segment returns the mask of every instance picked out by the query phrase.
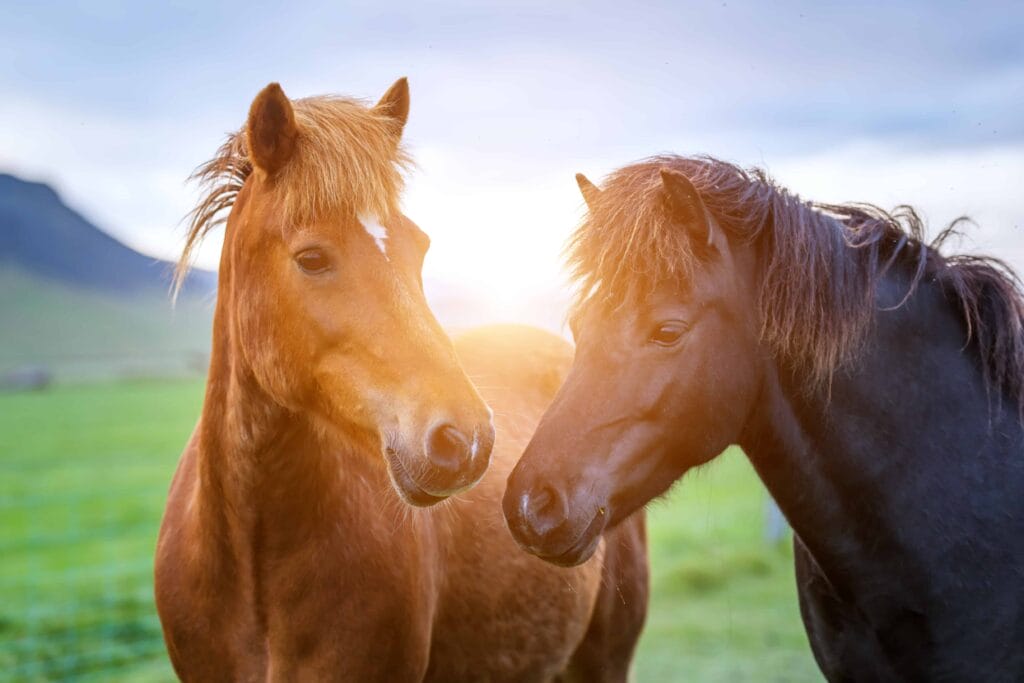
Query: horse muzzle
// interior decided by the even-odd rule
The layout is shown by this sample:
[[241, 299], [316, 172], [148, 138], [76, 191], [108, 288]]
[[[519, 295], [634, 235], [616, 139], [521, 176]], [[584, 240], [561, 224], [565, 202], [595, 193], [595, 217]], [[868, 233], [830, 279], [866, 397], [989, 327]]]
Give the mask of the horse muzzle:
[[474, 486], [486, 473], [494, 440], [494, 429], [490, 422], [476, 428], [469, 435], [448, 422], [437, 422], [429, 429], [418, 452], [398, 447], [386, 447], [384, 452], [393, 484], [404, 500], [416, 506], [430, 506]]
[[567, 496], [557, 489], [545, 484], [523, 487], [517, 476], [518, 469], [510, 477], [503, 500], [503, 509], [507, 525], [516, 542], [526, 551], [556, 565], [573, 566], [583, 563], [593, 555], [597, 548], [609, 518], [607, 507], [602, 505], [571, 505]]

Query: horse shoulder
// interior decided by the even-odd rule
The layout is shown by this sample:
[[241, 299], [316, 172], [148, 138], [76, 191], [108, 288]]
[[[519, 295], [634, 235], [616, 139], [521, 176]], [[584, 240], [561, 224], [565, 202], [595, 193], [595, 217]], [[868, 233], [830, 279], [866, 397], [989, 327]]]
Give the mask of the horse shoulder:
[[183, 680], [259, 680], [266, 655], [259, 642], [251, 637], [256, 629], [251, 607], [242, 600], [238, 585], [242, 582], [238, 571], [222, 572], [207, 560], [214, 555], [203, 545], [207, 543], [197, 513], [198, 475], [197, 469], [198, 447], [194, 433], [180, 459], [169, 490], [167, 505], [158, 538], [154, 569], [156, 607], [162, 624], [166, 646], [177, 675]]
[[478, 327], [456, 336], [453, 341], [458, 356], [467, 374], [486, 395], [488, 387], [499, 387], [506, 392], [529, 397], [546, 408], [563, 382], [572, 363], [574, 351], [572, 345], [560, 336], [535, 327], [508, 324]]

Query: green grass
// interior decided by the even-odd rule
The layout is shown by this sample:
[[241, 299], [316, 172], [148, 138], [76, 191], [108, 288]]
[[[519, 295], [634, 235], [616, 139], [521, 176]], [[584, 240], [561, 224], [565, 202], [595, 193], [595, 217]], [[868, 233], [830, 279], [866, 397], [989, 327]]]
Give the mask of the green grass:
[[[200, 381], [155, 381], [99, 385], [61, 386], [44, 393], [0, 395], [0, 673], [0, 678], [13, 681], [78, 680], [149, 682], [172, 680], [152, 602], [152, 552], [168, 485], [180, 451], [198, 415], [203, 387]], [[648, 623], [635, 666], [635, 681], [819, 681], [798, 616], [789, 545], [771, 546], [762, 541], [764, 493], [741, 453], [731, 451], [711, 466], [690, 475], [677, 486], [670, 500], [653, 506], [650, 517], [654, 593]]]
[[164, 652], [152, 596], [152, 558], [156, 531], [178, 452], [189, 436], [201, 402], [202, 383], [165, 381], [64, 387], [41, 393], [0, 395], [0, 565], [0, 671], [10, 680], [94, 680], [115, 681], [173, 680]]
[[709, 466], [691, 473], [676, 485], [668, 500], [650, 505], [649, 520], [653, 593], [650, 612], [635, 667], [635, 681], [726, 681], [789, 682], [822, 680], [810, 652], [799, 615], [789, 539], [773, 545], [764, 540], [766, 493], [741, 451], [732, 448]]

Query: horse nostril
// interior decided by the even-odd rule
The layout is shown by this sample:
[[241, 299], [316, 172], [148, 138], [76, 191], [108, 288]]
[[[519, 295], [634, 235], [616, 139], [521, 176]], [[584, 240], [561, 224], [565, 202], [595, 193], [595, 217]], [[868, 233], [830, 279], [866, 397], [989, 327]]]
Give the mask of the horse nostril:
[[524, 520], [532, 527], [535, 533], [543, 535], [562, 525], [568, 517], [568, 511], [565, 498], [559, 493], [547, 485], [540, 487], [532, 493], [524, 493], [520, 500], [520, 511]]
[[469, 440], [456, 428], [450, 424], [444, 423], [431, 430], [427, 439], [426, 452], [428, 459], [437, 467], [450, 471], [457, 471], [467, 464], [472, 458], [472, 448]]

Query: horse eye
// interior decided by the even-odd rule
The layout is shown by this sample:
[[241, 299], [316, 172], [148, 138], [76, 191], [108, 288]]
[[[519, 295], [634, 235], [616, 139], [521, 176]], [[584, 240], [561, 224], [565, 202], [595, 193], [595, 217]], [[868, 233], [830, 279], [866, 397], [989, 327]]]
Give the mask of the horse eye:
[[678, 321], [672, 321], [659, 324], [650, 334], [648, 340], [653, 343], [663, 346], [670, 346], [675, 344], [681, 338], [688, 328], [685, 323]]
[[330, 260], [324, 252], [319, 249], [313, 248], [300, 252], [294, 256], [295, 261], [303, 271], [309, 274], [319, 274], [329, 270], [331, 265]]

